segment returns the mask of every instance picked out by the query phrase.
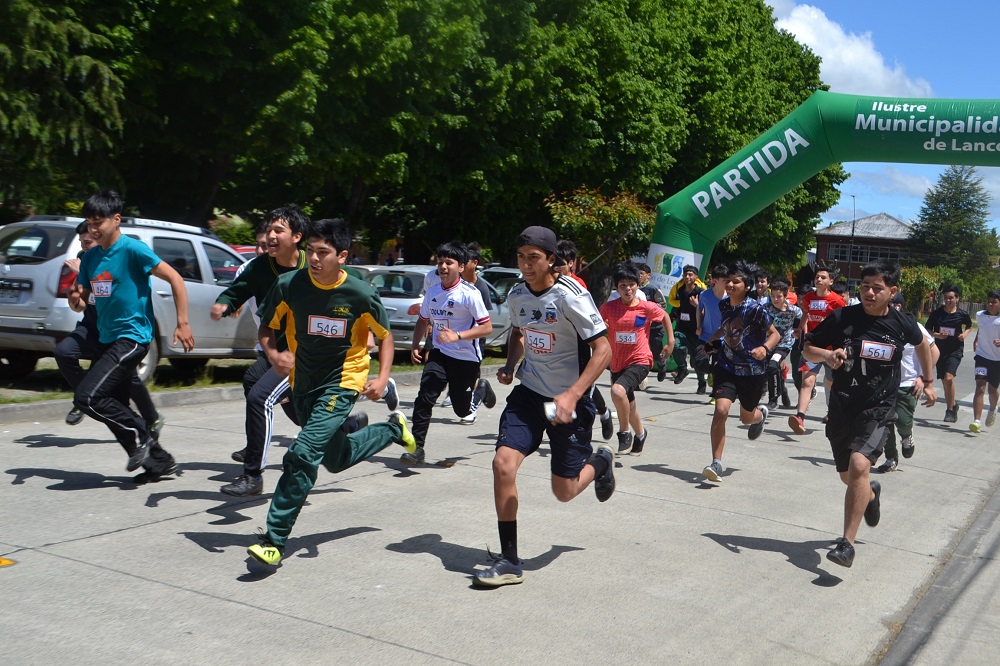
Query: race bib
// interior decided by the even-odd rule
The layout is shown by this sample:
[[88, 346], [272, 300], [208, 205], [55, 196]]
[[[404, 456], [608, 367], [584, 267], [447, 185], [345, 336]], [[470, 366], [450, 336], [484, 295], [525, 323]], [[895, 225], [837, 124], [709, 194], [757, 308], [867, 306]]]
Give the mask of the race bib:
[[108, 280], [91, 280], [91, 292], [94, 296], [99, 298], [106, 297], [110, 297], [112, 292], [112, 281]]
[[955, 328], [951, 327], [940, 327], [939, 332], [946, 335], [951, 336], [955, 336]]
[[827, 309], [828, 303], [825, 301], [818, 300], [814, 300], [809, 302], [809, 309], [817, 311], [824, 311]]
[[690, 321], [691, 319], [690, 314], [688, 313], [684, 312], [680, 313], [680, 320], [683, 321]]
[[535, 353], [540, 354], [552, 353], [553, 348], [554, 336], [548, 332], [543, 332], [530, 329], [522, 329], [525, 345]]
[[637, 334], [633, 331], [617, 331], [616, 334], [616, 342], [620, 344], [637, 344]]
[[871, 341], [862, 341], [860, 358], [888, 361], [892, 359], [893, 353], [895, 348], [893, 344]]
[[308, 334], [332, 338], [342, 338], [346, 337], [347, 325], [347, 320], [311, 315], [308, 320]]

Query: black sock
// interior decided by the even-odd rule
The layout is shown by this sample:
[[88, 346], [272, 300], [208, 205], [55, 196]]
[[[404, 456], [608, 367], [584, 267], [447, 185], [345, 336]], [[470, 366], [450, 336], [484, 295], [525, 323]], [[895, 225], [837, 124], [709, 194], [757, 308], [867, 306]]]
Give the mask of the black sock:
[[797, 412], [796, 415], [804, 420], [805, 414], [804, 412]]
[[517, 520], [512, 521], [498, 521], [498, 529], [501, 547], [501, 553], [505, 559], [516, 564], [519, 560], [517, 553]]
[[609, 465], [608, 461], [602, 456], [594, 454], [588, 462], [588, 464], [592, 465], [595, 471], [595, 480], [607, 472]]

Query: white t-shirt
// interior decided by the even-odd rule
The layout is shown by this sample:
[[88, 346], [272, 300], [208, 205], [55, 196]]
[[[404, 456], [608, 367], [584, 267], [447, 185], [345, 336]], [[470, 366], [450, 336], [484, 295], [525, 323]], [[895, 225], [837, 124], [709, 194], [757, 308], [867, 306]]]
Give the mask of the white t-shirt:
[[480, 346], [476, 339], [468, 340], [463, 339], [452, 343], [444, 343], [438, 337], [438, 332], [446, 328], [459, 333], [490, 321], [490, 317], [479, 289], [460, 278], [452, 287], [446, 289], [440, 281], [430, 287], [425, 295], [420, 308], [420, 318], [430, 323], [434, 338], [434, 347], [450, 357], [460, 360], [481, 362], [482, 358]]
[[[904, 347], [903, 353], [901, 357], [901, 371], [900, 388], [907, 388], [911, 387], [918, 376], [923, 376], [920, 362], [915, 353], [915, 347], [908, 343]], [[935, 344], [934, 339], [923, 325], [917, 322], [919, 328], [925, 339], [931, 345]]]
[[[260, 325], [260, 318], [257, 313], [257, 303], [255, 297], [250, 297], [247, 301], [244, 307], [249, 307], [254, 321], [259, 330]], [[234, 280], [243, 272], [253, 259], [250, 259], [238, 268], [234, 276]], [[258, 341], [255, 345], [255, 350], [259, 352], [264, 350], [263, 349]]]
[[977, 312], [976, 317], [978, 326], [977, 343], [975, 355], [987, 360], [1000, 361], [1000, 348], [995, 346], [994, 340], [1000, 339], [1000, 315], [992, 316], [985, 310]]

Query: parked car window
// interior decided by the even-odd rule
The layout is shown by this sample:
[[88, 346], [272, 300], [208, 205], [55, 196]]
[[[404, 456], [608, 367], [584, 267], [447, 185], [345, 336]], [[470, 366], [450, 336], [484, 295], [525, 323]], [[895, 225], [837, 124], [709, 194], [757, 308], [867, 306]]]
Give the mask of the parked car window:
[[239, 267], [243, 262], [236, 254], [230, 253], [218, 247], [207, 244], [203, 246], [212, 269], [215, 284], [221, 286], [229, 286], [232, 282]]
[[152, 249], [161, 259], [175, 269], [183, 279], [198, 282], [202, 281], [201, 273], [193, 243], [189, 240], [154, 237]]
[[14, 264], [40, 263], [65, 254], [74, 236], [74, 229], [70, 227], [31, 226], [27, 227], [22, 226], [0, 230], [0, 253], [3, 263]]
[[368, 276], [372, 284], [377, 290], [381, 297], [418, 297], [423, 286], [422, 279], [414, 279], [410, 276], [401, 274], [385, 273], [375, 273]]

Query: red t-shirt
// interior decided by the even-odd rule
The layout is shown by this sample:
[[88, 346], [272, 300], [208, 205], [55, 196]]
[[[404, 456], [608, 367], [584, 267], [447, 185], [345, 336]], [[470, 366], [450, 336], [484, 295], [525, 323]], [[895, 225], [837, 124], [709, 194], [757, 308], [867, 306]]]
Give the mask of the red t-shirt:
[[815, 291], [809, 291], [802, 297], [800, 307], [807, 320], [807, 332], [811, 332], [830, 314], [835, 310], [846, 306], [845, 301], [838, 295], [830, 290], [825, 297], [819, 297]]
[[649, 331], [652, 321], [661, 321], [666, 313], [656, 302], [638, 300], [627, 308], [619, 298], [603, 304], [599, 309], [607, 327], [612, 350], [611, 371], [616, 373], [632, 365], [653, 366], [653, 356], [649, 346]]

